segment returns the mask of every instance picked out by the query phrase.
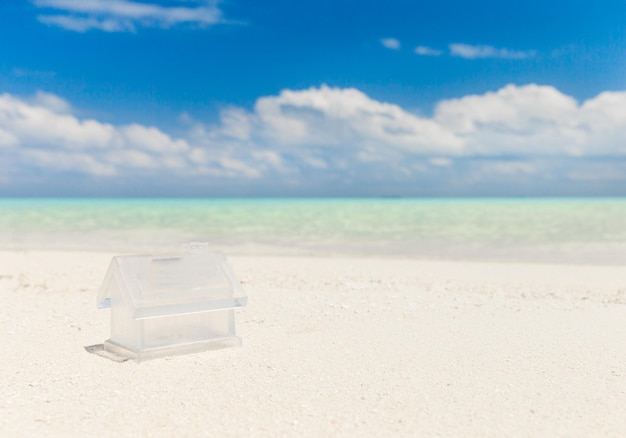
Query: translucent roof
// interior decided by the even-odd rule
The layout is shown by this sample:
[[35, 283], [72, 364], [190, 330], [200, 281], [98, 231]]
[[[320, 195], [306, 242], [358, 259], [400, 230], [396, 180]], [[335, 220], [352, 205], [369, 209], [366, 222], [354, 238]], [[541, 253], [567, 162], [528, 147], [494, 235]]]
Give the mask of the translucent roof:
[[146, 255], [118, 256], [113, 258], [98, 295], [98, 308], [107, 308], [111, 305], [110, 300], [115, 287], [119, 287], [120, 296], [130, 308], [135, 319], [149, 318], [231, 308], [244, 307], [247, 302], [247, 297], [234, 273], [221, 253], [207, 250], [198, 250], [176, 255]]

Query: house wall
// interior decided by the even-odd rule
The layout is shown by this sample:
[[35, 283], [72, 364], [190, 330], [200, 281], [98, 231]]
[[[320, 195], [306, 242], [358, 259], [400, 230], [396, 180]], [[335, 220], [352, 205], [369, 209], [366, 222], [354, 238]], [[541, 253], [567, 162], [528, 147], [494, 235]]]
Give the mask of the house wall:
[[235, 336], [234, 315], [234, 309], [214, 311], [144, 319], [142, 320], [143, 328], [142, 348], [152, 348], [170, 346], [216, 339], [226, 338]]
[[133, 350], [138, 350], [141, 346], [141, 321], [135, 320], [116, 283], [110, 291], [111, 303], [111, 336], [110, 340], [118, 344], [129, 348]]

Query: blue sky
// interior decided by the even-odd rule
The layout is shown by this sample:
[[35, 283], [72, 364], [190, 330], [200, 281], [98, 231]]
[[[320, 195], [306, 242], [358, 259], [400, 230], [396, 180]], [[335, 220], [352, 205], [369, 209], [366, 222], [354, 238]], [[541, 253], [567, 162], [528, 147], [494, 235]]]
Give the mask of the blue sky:
[[622, 1], [585, 2], [565, 1], [439, 1], [328, 1], [306, 2], [103, 0], [7, 0], [0, 5], [0, 195], [85, 196], [340, 196], [625, 195], [626, 187], [626, 4]]

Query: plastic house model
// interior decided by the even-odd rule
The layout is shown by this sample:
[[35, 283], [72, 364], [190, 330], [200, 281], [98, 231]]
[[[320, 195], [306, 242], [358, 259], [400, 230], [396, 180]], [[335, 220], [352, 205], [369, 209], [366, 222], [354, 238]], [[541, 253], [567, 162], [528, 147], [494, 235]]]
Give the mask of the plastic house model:
[[241, 339], [235, 335], [234, 308], [245, 307], [248, 299], [222, 253], [210, 251], [202, 247], [192, 248], [183, 254], [154, 256], [148, 255], [118, 256], [113, 258], [98, 295], [98, 309], [111, 308], [111, 336], [104, 344], [104, 350], [139, 361], [161, 357], [241, 345]]

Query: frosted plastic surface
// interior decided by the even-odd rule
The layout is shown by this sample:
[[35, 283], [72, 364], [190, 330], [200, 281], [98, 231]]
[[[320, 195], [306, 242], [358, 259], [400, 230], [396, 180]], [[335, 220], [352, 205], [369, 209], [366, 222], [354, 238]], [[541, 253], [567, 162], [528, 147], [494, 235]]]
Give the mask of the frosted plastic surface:
[[138, 360], [237, 345], [242, 343], [235, 333], [234, 308], [246, 306], [247, 298], [224, 256], [219, 253], [195, 247], [181, 254], [122, 256], [114, 257], [98, 295], [98, 308], [111, 308], [111, 338], [105, 342], [105, 349]]
[[136, 319], [220, 309], [242, 307], [246, 305], [247, 298], [234, 274], [223, 255], [217, 252], [202, 251], [176, 255], [162, 255], [156, 256], [146, 255], [114, 257], [106, 279], [99, 293], [98, 302], [99, 309], [110, 307], [110, 283], [114, 281], [125, 286], [122, 291], [133, 314]]

